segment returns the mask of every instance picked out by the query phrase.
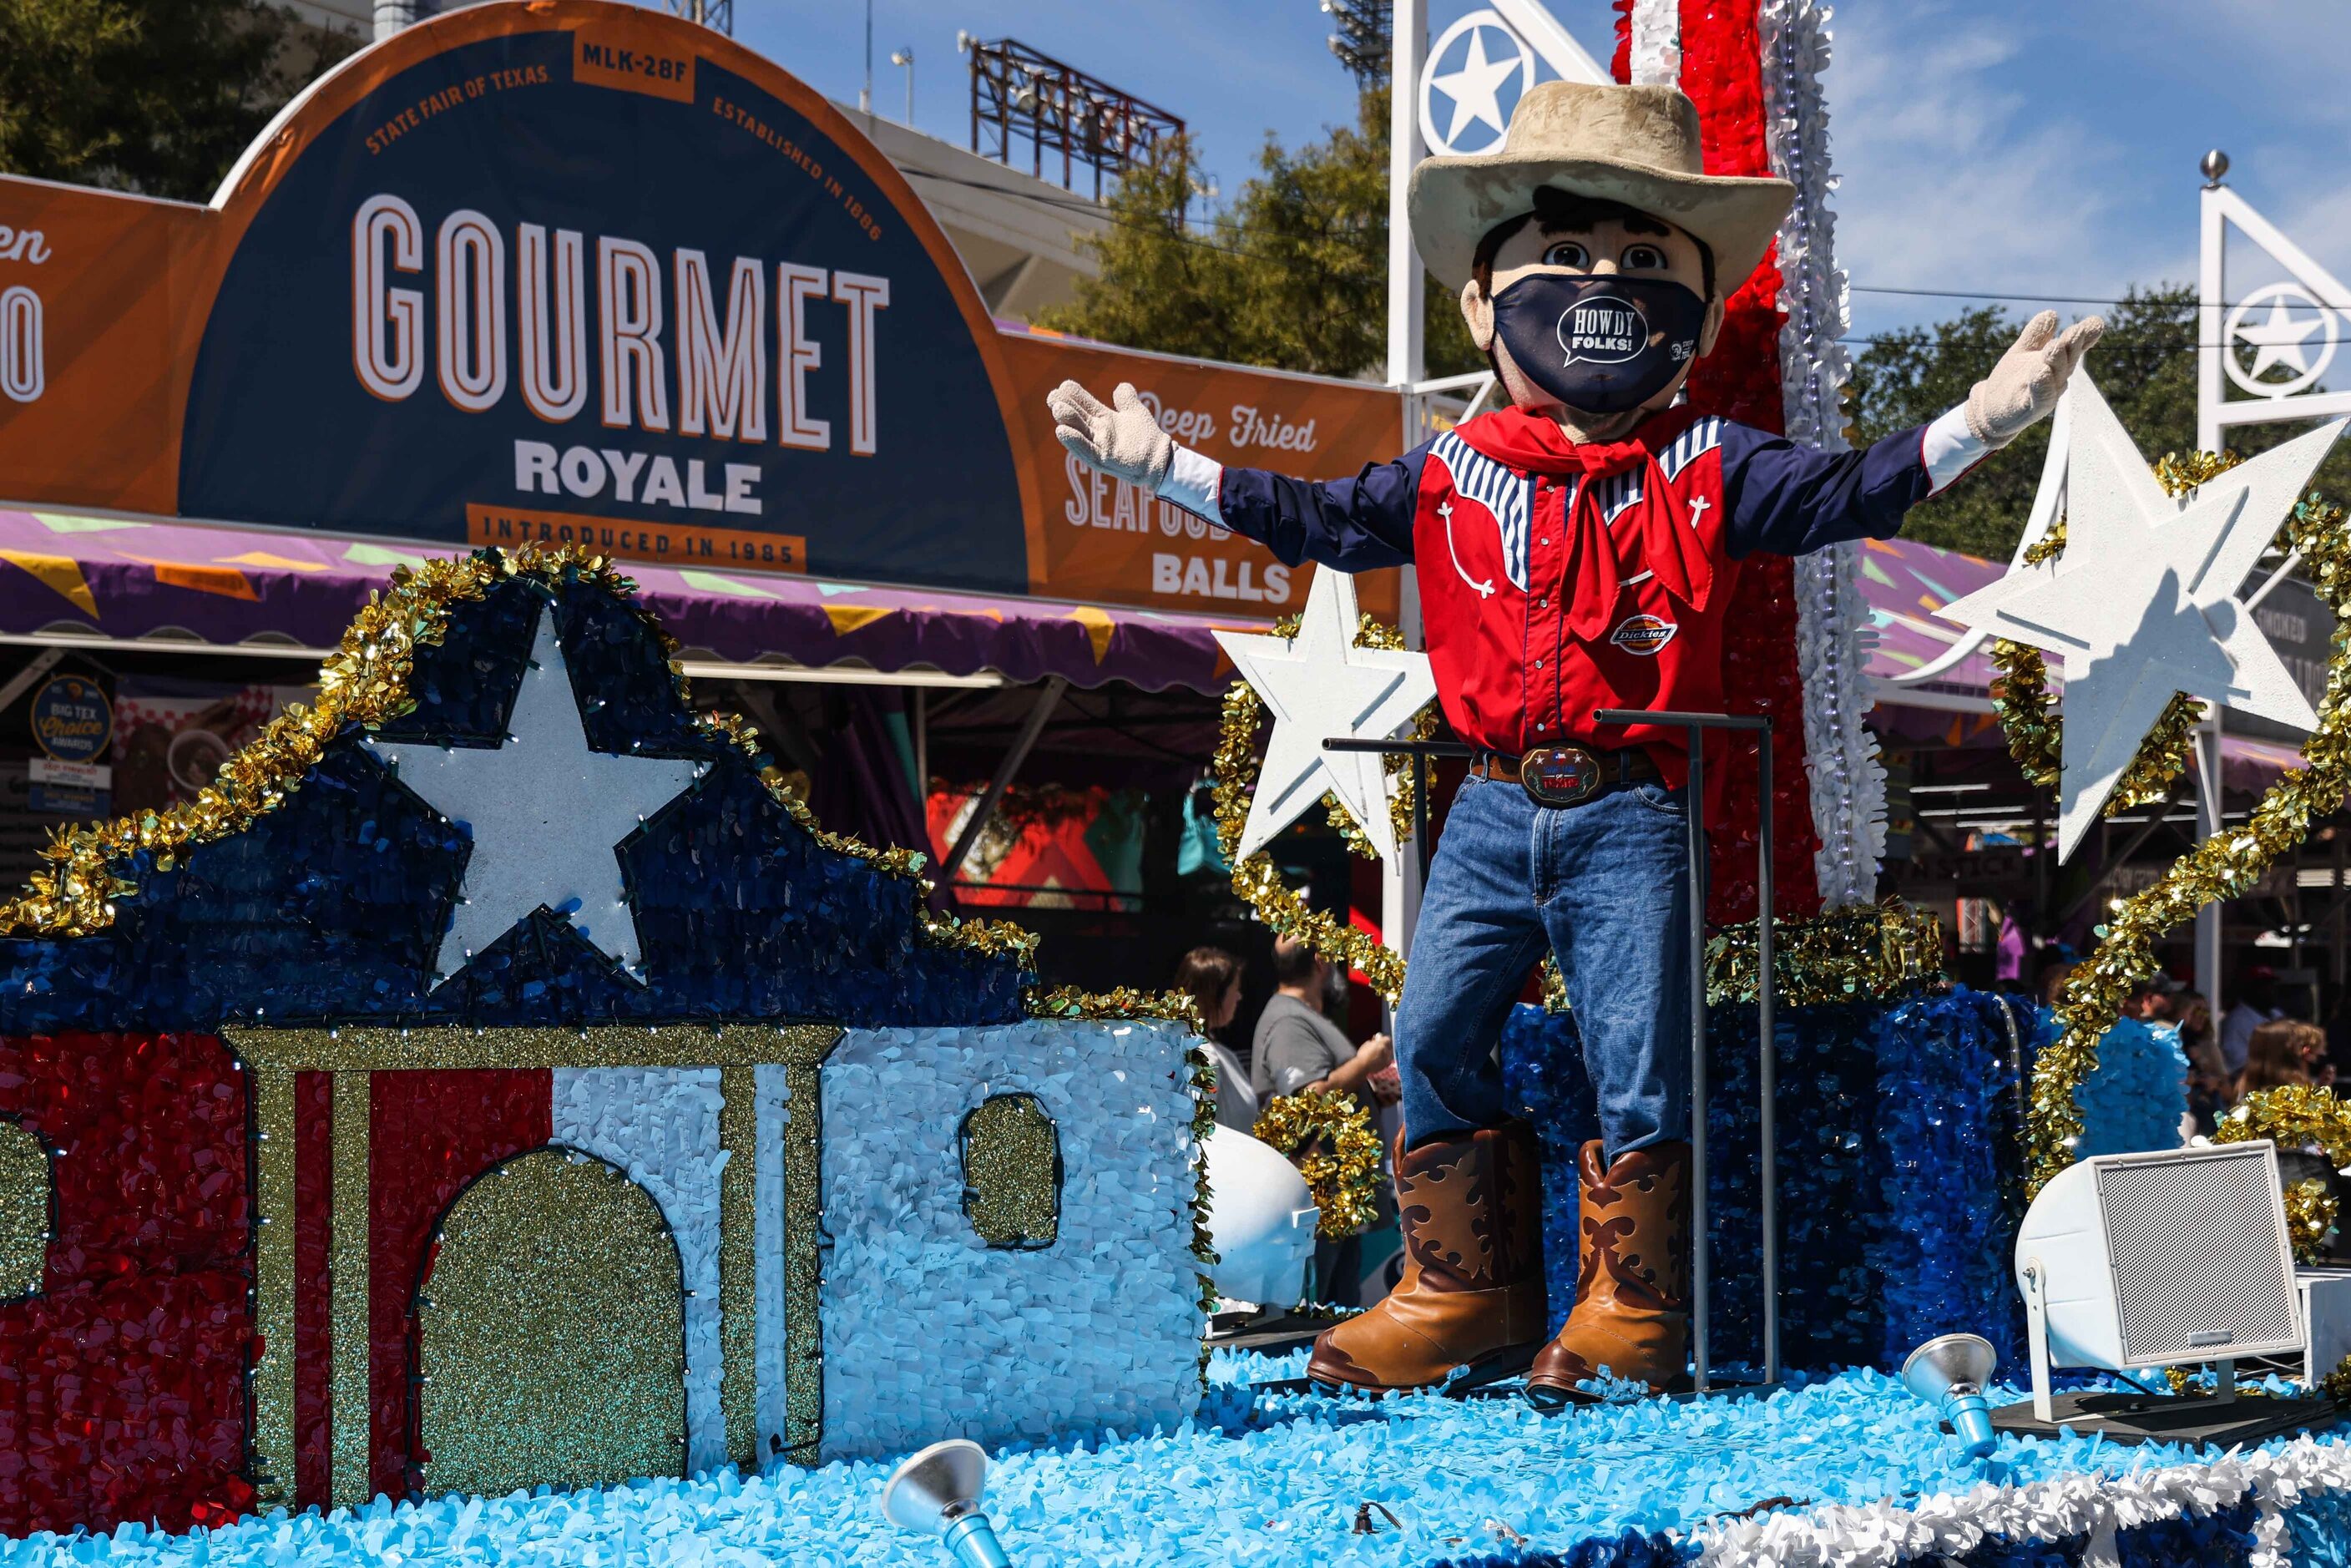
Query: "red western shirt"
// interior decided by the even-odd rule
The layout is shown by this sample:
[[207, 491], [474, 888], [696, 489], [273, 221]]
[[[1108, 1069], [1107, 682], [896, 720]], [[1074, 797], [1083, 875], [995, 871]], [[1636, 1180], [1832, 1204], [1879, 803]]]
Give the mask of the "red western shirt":
[[[1597, 708], [1721, 711], [1721, 636], [1741, 558], [1759, 549], [1794, 556], [1852, 538], [1893, 537], [1910, 506], [1947, 484], [1983, 454], [1957, 413], [1855, 452], [1830, 453], [1721, 419], [1677, 408], [1647, 418], [1630, 439], [1643, 449], [1624, 470], [1589, 478], [1528, 454], [1534, 416], [1509, 409], [1480, 416], [1388, 463], [1368, 465], [1353, 478], [1321, 483], [1215, 465], [1182, 448], [1159, 493], [1261, 543], [1291, 566], [1309, 559], [1349, 572], [1413, 563], [1418, 574], [1425, 636], [1447, 720], [1464, 741], [1510, 756], [1549, 743], [1644, 747], [1676, 787], [1686, 775], [1685, 732], [1676, 727], [1602, 726], [1592, 717]], [[1574, 509], [1585, 486], [1593, 488], [1591, 521]]]

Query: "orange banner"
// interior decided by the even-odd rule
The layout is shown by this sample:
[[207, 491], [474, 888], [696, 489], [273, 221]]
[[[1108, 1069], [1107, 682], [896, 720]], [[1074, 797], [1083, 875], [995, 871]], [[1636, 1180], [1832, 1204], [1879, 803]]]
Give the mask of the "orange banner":
[[[1030, 554], [1034, 591], [1056, 598], [1110, 601], [1250, 618], [1276, 619], [1302, 608], [1311, 568], [1292, 571], [1262, 547], [1088, 467], [1060, 445], [1044, 399], [1063, 379], [1073, 379], [1107, 402], [1119, 382], [1132, 382], [1172, 438], [1228, 465], [1263, 468], [1307, 478], [1339, 478], [1398, 453], [1403, 413], [1398, 396], [1386, 388], [1128, 351], [1034, 331], [1006, 334], [1002, 341], [1014, 391], [1014, 437], [1037, 466], [1042, 504], [1031, 518]], [[1396, 611], [1396, 573], [1364, 574], [1358, 588], [1364, 609], [1392, 620]]]

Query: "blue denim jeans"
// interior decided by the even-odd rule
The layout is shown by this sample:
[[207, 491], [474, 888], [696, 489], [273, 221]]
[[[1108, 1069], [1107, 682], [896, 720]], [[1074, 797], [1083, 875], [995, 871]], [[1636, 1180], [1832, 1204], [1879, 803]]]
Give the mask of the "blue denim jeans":
[[1506, 1118], [1502, 1082], [1494, 1051], [1501, 1027], [1534, 964], [1548, 946], [1561, 967], [1593, 1083], [1606, 1156], [1688, 1136], [1689, 1058], [1686, 816], [1682, 792], [1643, 782], [1568, 809], [1539, 806], [1516, 783], [1469, 777], [1455, 800], [1437, 844], [1412, 947], [1395, 1030], [1405, 1134], [1411, 1140], [1491, 1126]]

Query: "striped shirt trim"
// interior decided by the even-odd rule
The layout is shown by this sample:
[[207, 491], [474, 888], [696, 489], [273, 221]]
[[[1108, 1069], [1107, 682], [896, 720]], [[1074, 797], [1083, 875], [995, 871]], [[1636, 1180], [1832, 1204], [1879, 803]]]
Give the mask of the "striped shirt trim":
[[1512, 584], [1522, 592], [1527, 589], [1533, 480], [1476, 451], [1450, 431], [1437, 438], [1430, 450], [1444, 465], [1457, 494], [1478, 502], [1490, 514], [1499, 530], [1505, 570]]
[[1676, 478], [1690, 463], [1720, 446], [1725, 421], [1718, 416], [1707, 416], [1697, 421], [1658, 455], [1659, 466], [1669, 479]]
[[[1724, 420], [1710, 415], [1697, 422], [1658, 454], [1658, 465], [1668, 480], [1674, 480], [1697, 458], [1720, 446]], [[1635, 469], [1600, 480], [1603, 517], [1610, 524], [1643, 497], [1643, 471]]]
[[1599, 492], [1604, 519], [1612, 526], [1620, 515], [1643, 497], [1642, 470], [1630, 470], [1624, 473], [1608, 476], [1599, 481]]

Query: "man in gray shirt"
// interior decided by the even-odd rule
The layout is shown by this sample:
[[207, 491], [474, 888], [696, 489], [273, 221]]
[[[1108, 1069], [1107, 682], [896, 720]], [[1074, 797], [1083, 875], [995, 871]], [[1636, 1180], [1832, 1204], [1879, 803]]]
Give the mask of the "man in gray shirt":
[[1321, 1011], [1320, 1003], [1328, 977], [1328, 964], [1300, 941], [1283, 936], [1274, 944], [1274, 976], [1279, 988], [1261, 1012], [1253, 1035], [1251, 1082], [1260, 1102], [1309, 1090], [1352, 1092], [1368, 1104], [1372, 1097], [1365, 1082], [1393, 1060], [1392, 1045], [1386, 1034], [1374, 1034], [1358, 1050]]
[[[1275, 942], [1273, 968], [1278, 988], [1261, 1013], [1253, 1035], [1252, 1082], [1261, 1104], [1276, 1097], [1311, 1090], [1350, 1093], [1368, 1107], [1378, 1098], [1367, 1081], [1393, 1061], [1390, 1037], [1375, 1033], [1358, 1049], [1321, 1012], [1320, 1004], [1329, 975], [1328, 965], [1301, 943], [1282, 937]], [[1328, 1305], [1361, 1306], [1362, 1236], [1351, 1236], [1337, 1242], [1317, 1237], [1315, 1250], [1315, 1283], [1310, 1298]]]

